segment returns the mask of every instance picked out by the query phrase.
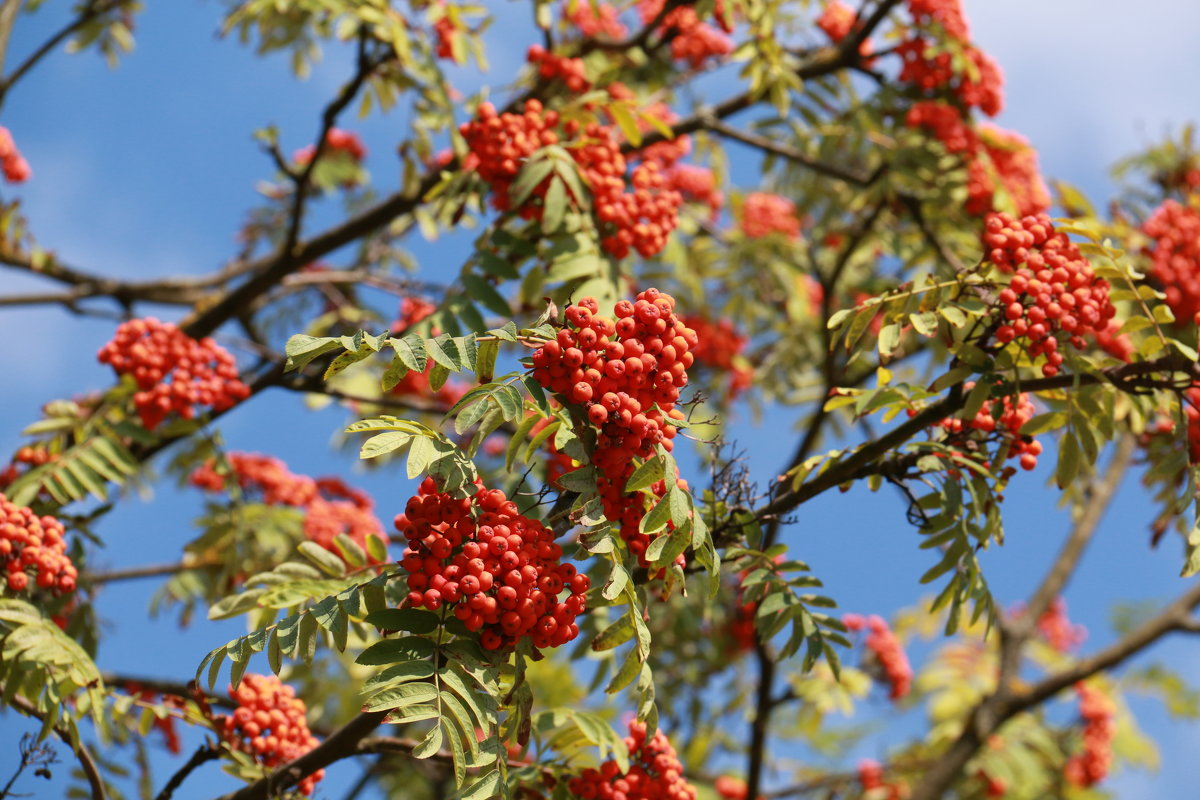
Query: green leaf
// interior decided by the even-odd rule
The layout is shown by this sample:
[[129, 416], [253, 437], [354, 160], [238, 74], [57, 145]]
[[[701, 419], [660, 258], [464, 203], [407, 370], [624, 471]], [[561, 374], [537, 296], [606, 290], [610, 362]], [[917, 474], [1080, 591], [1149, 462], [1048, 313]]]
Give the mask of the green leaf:
[[417, 634], [428, 634], [436, 630], [440, 623], [437, 615], [428, 610], [412, 608], [387, 608], [367, 615], [365, 619], [367, 623], [383, 630], [402, 630]]
[[436, 688], [430, 683], [424, 683], [413, 682], [403, 684], [379, 693], [370, 698], [363, 706], [363, 711], [388, 711], [400, 709], [417, 704], [428, 703], [437, 699], [438, 693]]
[[480, 384], [486, 384], [491, 382], [494, 376], [495, 367], [500, 347], [500, 342], [495, 340], [490, 340], [480, 343], [476, 363], [475, 371], [477, 379]]
[[384, 639], [363, 650], [355, 660], [357, 664], [377, 666], [432, 658], [435, 648], [430, 640], [417, 636], [406, 636], [394, 639]]
[[592, 650], [599, 652], [612, 649], [631, 639], [635, 632], [635, 625], [630, 613], [626, 612], [617, 621], [611, 624], [593, 638], [591, 645]]
[[625, 487], [625, 493], [635, 492], [650, 486], [654, 483], [663, 480], [665, 472], [665, 461], [661, 456], [655, 455], [647, 460], [636, 469], [630, 477]]
[[[426, 352], [433, 361], [451, 372], [457, 371], [462, 367], [456, 359], [458, 349], [452, 345], [450, 335], [444, 333], [435, 339], [425, 340]], [[433, 380], [431, 375], [431, 386]]]
[[297, 546], [297, 550], [324, 572], [334, 577], [343, 577], [346, 573], [346, 566], [344, 562], [331, 552], [315, 542], [309, 541], [304, 541]]
[[443, 735], [442, 726], [439, 724], [431, 728], [425, 738], [413, 748], [412, 752], [413, 756], [419, 759], [429, 758], [439, 752], [443, 743]]
[[427, 361], [427, 355], [423, 338], [413, 333], [400, 339], [391, 339], [390, 343], [398, 358], [412, 371], [424, 372]]
[[323, 354], [343, 347], [339, 337], [314, 337], [301, 334], [296, 334], [289, 339], [285, 347], [286, 361], [284, 370], [289, 371], [301, 369], [313, 360]]

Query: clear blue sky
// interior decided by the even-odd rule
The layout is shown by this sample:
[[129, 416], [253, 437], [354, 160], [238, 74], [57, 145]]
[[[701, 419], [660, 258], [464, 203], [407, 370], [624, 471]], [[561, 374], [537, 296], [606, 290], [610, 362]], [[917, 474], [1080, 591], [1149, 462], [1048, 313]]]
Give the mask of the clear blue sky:
[[[320, 108], [347, 74], [346, 55], [333, 52], [306, 83], [294, 82], [282, 57], [260, 60], [237, 43], [216, 38], [220, 3], [152, 3], [138, 19], [137, 50], [111, 72], [94, 55], [50, 57], [11, 94], [0, 114], [34, 169], [34, 179], [17, 190], [39, 239], [69, 263], [124, 277], [210, 272], [234, 252], [233, 234], [255, 201], [254, 184], [272, 171], [249, 134], [269, 122], [281, 127], [285, 152], [311, 141]], [[1110, 192], [1108, 164], [1200, 114], [1193, 78], [1200, 70], [1194, 32], [1200, 28], [1200, 4], [1149, 0], [1133, 7], [1115, 0], [968, 2], [975, 39], [998, 59], [1007, 77], [1007, 109], [997, 122], [1026, 134], [1038, 149], [1045, 174], [1074, 183], [1101, 202]], [[853, 498], [836, 496], [809, 503], [787, 536], [798, 556], [810, 562], [846, 610], [876, 612], [911, 604], [922, 594], [915, 580], [928, 565], [893, 493], [855, 490]], [[112, 324], [45, 309], [0, 311], [0, 333], [9, 344], [0, 359], [8, 379], [0, 396], [0, 453], [19, 444], [18, 432], [47, 400], [107, 385], [111, 373], [93, 360], [96, 349], [111, 336]], [[1156, 553], [1146, 550], [1149, 509], [1131, 479], [1067, 595], [1072, 615], [1092, 630], [1088, 648], [1108, 642], [1107, 615], [1115, 599], [1166, 598], [1180, 589], [1178, 548], [1170, 541]], [[170, 620], [143, 623], [151, 582], [113, 586], [101, 596], [99, 612], [112, 623], [98, 659], [103, 668], [187, 678], [205, 652], [241, 632], [238, 621], [178, 631]], [[298, 472], [351, 474], [353, 458], [326, 445], [346, 417], [339, 411], [306, 412], [298, 397], [267, 396], [223, 419], [220, 426], [231, 448], [276, 453]], [[1024, 597], [1066, 530], [1066, 517], [1041, 488], [1048, 476], [1043, 469], [1018, 478], [1007, 503], [1009, 544], [984, 559], [998, 594], [1007, 605]], [[174, 560], [192, 532], [198, 497], [161, 485], [150, 500], [131, 498], [100, 527], [109, 547], [100, 560], [115, 566]], [[1109, 784], [1123, 798], [1185, 796], [1200, 782], [1200, 764], [1191, 755], [1200, 744], [1200, 731], [1166, 719], [1152, 703], [1136, 707], [1164, 753], [1161, 774], [1118, 774]], [[367, 164], [384, 191], [395, 182], [394, 144], [407, 121], [398, 115], [346, 124], [362, 132], [371, 151]], [[734, 432], [756, 465], [756, 477], [766, 481], [788, 457], [772, 427], [787, 420], [770, 413], [763, 425], [738, 424]], [[529, 29], [505, 4], [489, 53], [498, 85], [522, 60]], [[8, 55], [12, 65], [61, 23], [66, 3], [58, 0], [36, 17], [20, 19]], [[372, 491], [385, 521], [400, 509], [409, 492], [408, 483], [390, 473], [355, 476], [356, 483]], [[9, 714], [0, 733], [0, 778], [8, 774], [23, 723]], [[1158, 652], [1187, 675], [1200, 663], [1194, 643], [1173, 641]], [[207, 797], [232, 786], [211, 767], [176, 797]], [[454, 276], [458, 263], [443, 250], [430, 263], [424, 274], [431, 279]], [[0, 292], [11, 293], [44, 285], [0, 270]]]

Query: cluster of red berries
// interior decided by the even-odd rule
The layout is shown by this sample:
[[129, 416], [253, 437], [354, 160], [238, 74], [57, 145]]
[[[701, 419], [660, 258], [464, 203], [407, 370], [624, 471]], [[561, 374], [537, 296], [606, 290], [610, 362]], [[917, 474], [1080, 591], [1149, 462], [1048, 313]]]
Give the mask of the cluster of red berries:
[[[329, 130], [325, 138], [325, 154], [341, 154], [346, 156], [357, 163], [365, 159], [367, 152], [361, 140], [355, 133], [340, 129], [334, 128]], [[301, 165], [307, 165], [312, 159], [315, 153], [315, 148], [312, 144], [295, 151], [292, 158], [295, 163]]]
[[59, 456], [50, 452], [42, 447], [21, 446], [14, 455], [11, 463], [0, 472], [0, 490], [6, 488], [19, 478], [24, 472], [22, 465], [27, 469], [53, 462], [58, 460]]
[[[373, 513], [373, 500], [365, 493], [348, 487], [339, 479], [330, 477], [318, 479], [292, 473], [280, 459], [259, 454], [234, 452], [227, 455], [230, 470], [244, 492], [258, 495], [264, 504], [293, 506], [305, 511], [303, 527], [306, 538], [341, 557], [341, 553], [334, 542], [337, 535], [343, 533], [365, 550], [368, 535], [383, 537], [382, 525]], [[226, 476], [217, 471], [215, 459], [210, 459], [193, 471], [189, 479], [192, 485], [210, 492], [222, 492], [226, 487]]]
[[1041, 635], [1052, 648], [1063, 653], [1076, 649], [1086, 639], [1087, 631], [1085, 627], [1071, 623], [1067, 615], [1066, 602], [1060, 597], [1056, 597], [1037, 620], [1037, 626]]
[[1090, 684], [1081, 682], [1076, 684], [1075, 688], [1079, 698], [1080, 714], [1083, 720], [1083, 751], [1071, 757], [1065, 765], [1064, 773], [1067, 780], [1076, 786], [1091, 787], [1103, 780], [1107, 776], [1112, 764], [1112, 743], [1116, 732], [1113, 718], [1115, 711], [1113, 702], [1104, 692]]
[[[692, 69], [700, 69], [708, 59], [720, 59], [733, 52], [733, 42], [726, 34], [732, 30], [732, 22], [724, 11], [723, 4], [718, 0], [715, 16], [720, 29], [702, 21], [695, 9], [689, 6], [678, 7], [668, 12], [661, 22], [660, 31], [662, 35], [670, 37], [672, 58], [678, 61], [686, 61]], [[640, 0], [636, 7], [643, 23], [648, 25], [657, 18], [665, 6], [665, 0]]]
[[[433, 28], [436, 44], [435, 54], [437, 58], [459, 62], [454, 53], [456, 39], [461, 35], [460, 31], [448, 14], [443, 13], [434, 23]], [[444, 12], [445, 3], [439, 3]]]
[[978, 108], [988, 116], [995, 116], [1003, 107], [1003, 77], [999, 67], [992, 58], [969, 42], [969, 31], [959, 0], [910, 0], [908, 5], [915, 22], [922, 26], [940, 28], [945, 37], [970, 63], [970, 68], [956, 74], [953, 55], [947, 50], [935, 51], [928, 40], [918, 33], [895, 47], [902, 60], [900, 79], [926, 91], [934, 91], [950, 86], [958, 100], [967, 108]]
[[[1039, 170], [1036, 152], [1020, 134], [984, 124], [977, 128], [979, 149], [968, 156], [968, 198], [965, 209], [970, 213], [982, 216], [994, 210], [994, 200], [997, 179], [1012, 201], [1018, 217], [1043, 213], [1051, 204], [1050, 195]], [[979, 155], [986, 155], [990, 167]]]
[[[847, 37], [853, 30], [857, 21], [857, 12], [850, 6], [841, 0], [830, 0], [825, 5], [816, 22], [817, 27], [823, 31], [833, 44], [837, 44]], [[863, 41], [859, 47], [859, 54], [868, 65], [872, 60], [873, 46], [869, 39]]]
[[691, 164], [679, 164], [667, 173], [671, 188], [680, 193], [684, 200], [709, 206], [713, 218], [724, 205], [724, 194], [716, 187], [716, 177], [711, 169]]
[[29, 179], [32, 173], [29, 164], [17, 149], [11, 133], [7, 128], [0, 126], [0, 171], [3, 171], [6, 180], [11, 183], [20, 183]]
[[[435, 611], [443, 606], [452, 607], [454, 615], [471, 631], [480, 631], [480, 645], [487, 650], [509, 650], [521, 637], [528, 637], [536, 648], [558, 647], [579, 635], [575, 618], [585, 610], [589, 578], [569, 563], [561, 563], [562, 548], [554, 542], [554, 533], [539, 521], [522, 516], [502, 490], [489, 490], [481, 486], [473, 497], [457, 499], [438, 491], [434, 478], [427, 477], [394, 524], [409, 542], [400, 564], [408, 571], [409, 605]], [[564, 590], [570, 593], [564, 601], [559, 599]]]
[[[1009, 442], [1008, 458], [1019, 458], [1020, 466], [1027, 471], [1036, 468], [1038, 456], [1043, 452], [1042, 444], [1031, 437], [1021, 435], [1020, 430], [1034, 415], [1036, 409], [1027, 393], [1022, 392], [1017, 395], [1008, 395], [985, 404], [969, 422], [956, 418], [947, 418], [938, 423], [951, 437], [973, 429], [988, 434], [998, 432]], [[970, 381], [964, 385], [964, 391], [969, 391], [975, 384]]]
[[1022, 337], [1028, 341], [1027, 349], [1031, 357], [1045, 356], [1042, 374], [1049, 377], [1057, 374], [1063, 358], [1056, 335], [1063, 334], [1073, 346], [1081, 349], [1086, 346], [1084, 336], [1106, 330], [1117, 312], [1109, 299], [1109, 282], [1096, 276], [1091, 265], [1064, 233], [1056, 232], [1050, 218], [1044, 214], [1016, 218], [1003, 213], [987, 215], [983, 237], [985, 256], [1002, 271], [1012, 275], [1009, 285], [998, 293], [1004, 321], [996, 330], [995, 339], [1003, 345]]
[[747, 195], [743, 203], [741, 217], [741, 230], [746, 237], [752, 239], [779, 233], [791, 240], [799, 239], [801, 232], [801, 221], [797, 215], [794, 202], [775, 194], [754, 192]]
[[863, 759], [858, 763], [857, 770], [859, 781], [866, 795], [874, 800], [904, 800], [908, 795], [908, 786], [900, 781], [888, 781], [884, 778], [885, 773], [884, 768], [880, 763], [871, 759]]
[[152, 431], [172, 411], [189, 420], [195, 416], [197, 406], [211, 406], [216, 412], [228, 409], [250, 396], [250, 388], [239, 379], [233, 356], [208, 337], [198, 341], [190, 337], [173, 324], [161, 322], [154, 318], [128, 320], [119, 326], [112, 340], [99, 350], [98, 361], [111, 365], [118, 375], [133, 375], [139, 390], [134, 396], [134, 403], [144, 426]]
[[[248, 753], [266, 768], [271, 769], [290, 762], [316, 747], [320, 742], [311, 734], [306, 721], [306, 706], [303, 700], [297, 698], [292, 687], [284, 684], [274, 675], [246, 674], [236, 690], [231, 688], [230, 693], [238, 705], [233, 714], [216, 718], [220, 733], [230, 747]], [[310, 795], [316, 784], [325, 776], [323, 768], [304, 778], [297, 787], [302, 794]]]
[[586, 91], [592, 86], [587, 78], [583, 59], [557, 55], [536, 44], [529, 47], [527, 53], [527, 61], [536, 67], [539, 75], [543, 79], [549, 81], [561, 79], [570, 92], [581, 93]]
[[908, 0], [907, 5], [910, 14], [917, 23], [926, 25], [933, 23], [940, 25], [947, 35], [954, 39], [965, 41], [970, 39], [969, 27], [961, 6], [961, 0]]
[[[642, 497], [627, 495], [623, 489], [634, 469], [634, 459], [652, 457], [658, 443], [670, 451], [676, 428], [667, 421], [684, 417], [674, 406], [688, 380], [686, 370], [693, 365], [698, 335], [674, 314], [675, 299], [652, 288], [638, 294], [635, 301], [620, 300], [614, 307], [615, 319], [599, 315], [595, 298], [585, 298], [565, 310], [566, 326], [532, 354], [533, 376], [538, 383], [563, 397], [567, 402], [583, 407], [590, 422], [600, 430], [592, 460], [599, 475], [599, 489], [607, 518], [620, 524], [621, 536], [641, 559], [651, 539], [637, 530], [645, 511]], [[667, 492], [662, 482], [651, 489], [661, 497]]]
[[696, 789], [683, 777], [683, 766], [665, 734], [660, 730], [648, 738], [645, 724], [634, 719], [629, 724], [630, 735], [625, 738], [630, 760], [629, 770], [623, 774], [615, 761], [610, 759], [597, 768], [588, 768], [567, 783], [571, 795], [588, 800], [696, 800]]
[[3, 570], [8, 590], [15, 593], [29, 589], [31, 572], [36, 587], [59, 593], [73, 592], [76, 587], [77, 571], [66, 553], [65, 530], [61, 522], [52, 516], [38, 516], [28, 507], [15, 505], [0, 493], [0, 566]]
[[736, 329], [732, 321], [725, 319], [714, 322], [702, 316], [690, 316], [683, 319], [684, 324], [696, 332], [698, 343], [691, 351], [698, 362], [711, 368], [720, 374], [729, 375], [727, 399], [732, 400], [753, 383], [753, 369], [743, 355], [748, 339]]
[[589, 0], [566, 0], [565, 16], [586, 38], [602, 37], [614, 40], [623, 39], [627, 33], [627, 27], [620, 21], [618, 8], [606, 3], [596, 3]]
[[865, 645], [877, 662], [889, 687], [889, 697], [893, 700], [899, 700], [906, 696], [911, 688], [913, 673], [901, 643], [884, 619], [876, 615], [865, 617], [857, 614], [849, 613], [843, 616], [843, 622], [848, 630], [853, 631], [867, 630]]
[[[560, 118], [556, 111], [545, 111], [538, 100], [526, 101], [524, 114], [499, 114], [491, 103], [480, 104], [476, 119], [459, 128], [471, 151], [463, 166], [476, 170], [492, 189], [492, 204], [501, 211], [510, 209], [509, 191], [524, 162], [542, 147], [565, 141], [593, 195], [593, 207], [602, 232], [601, 246], [615, 258], [625, 258], [632, 249], [648, 258], [661, 250], [675, 225], [682, 196], [670, 188], [659, 164], [649, 160], [635, 166], [626, 181], [628, 163], [622, 154], [616, 129], [593, 122], [582, 129], [575, 120], [564, 124], [562, 138], [556, 130]], [[549, 178], [533, 191], [530, 198], [518, 211], [524, 219], [539, 219], [543, 212], [542, 201], [549, 186]]]
[[1179, 322], [1184, 323], [1200, 318], [1200, 211], [1169, 198], [1158, 207], [1144, 223], [1142, 231], [1154, 241], [1146, 250], [1152, 262], [1150, 273], [1156, 283], [1161, 286], [1166, 296], [1166, 301]]
[[972, 154], [978, 149], [978, 140], [974, 131], [966, 122], [959, 108], [942, 101], [925, 100], [915, 103], [906, 114], [906, 123], [909, 127], [927, 129], [952, 153], [965, 153]]

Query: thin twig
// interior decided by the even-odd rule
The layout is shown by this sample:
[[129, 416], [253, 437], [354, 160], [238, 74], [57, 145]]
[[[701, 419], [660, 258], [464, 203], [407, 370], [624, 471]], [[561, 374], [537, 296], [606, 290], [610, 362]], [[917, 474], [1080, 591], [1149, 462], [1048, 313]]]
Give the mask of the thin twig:
[[192, 772], [205, 763], [220, 758], [220, 749], [212, 746], [205, 742], [191, 757], [170, 779], [156, 797], [156, 800], [170, 800], [174, 792]]
[[[60, 738], [72, 748], [89, 784], [92, 800], [108, 800], [103, 780], [93, 757], [87, 746], [81, 740], [76, 744], [72, 743], [69, 732], [55, 725], [54, 731]], [[26, 715], [39, 719], [44, 719], [43, 715], [32, 702], [20, 695], [15, 695], [9, 702], [13, 706]]]

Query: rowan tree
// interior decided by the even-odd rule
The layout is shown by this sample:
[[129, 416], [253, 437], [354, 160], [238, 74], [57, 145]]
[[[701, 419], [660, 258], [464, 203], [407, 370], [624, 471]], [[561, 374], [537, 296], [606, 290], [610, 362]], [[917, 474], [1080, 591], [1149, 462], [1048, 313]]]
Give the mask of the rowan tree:
[[[959, 0], [536, 2], [529, 7], [365, 0], [229, 0], [220, 29], [272, 62], [285, 55], [298, 77], [329, 70], [320, 53], [349, 54], [349, 73], [305, 132], [275, 126], [268, 108], [253, 139], [263, 176], [228, 261], [202, 274], [126, 279], [62, 260], [21, 206], [22, 186], [40, 180], [18, 126], [0, 128], [0, 264], [41, 286], [0, 296], [3, 307], [42, 306], [103, 321], [105, 340], [55, 344], [94, 350], [110, 381], [46, 403], [0, 474], [0, 687], [7, 723], [60, 741], [79, 764], [76, 790], [85, 796], [206, 797], [347, 796], [577, 798], [1101, 798], [1113, 770], [1154, 760], [1126, 697], [1150, 689], [1182, 716], [1200, 713], [1194, 689], [1152, 653], [1165, 636], [1199, 632], [1197, 465], [1200, 460], [1200, 158], [1189, 128], [1118, 165], [1127, 190], [1100, 213], [1077, 188], [1044, 180], [1030, 142], [987, 121], [1004, 107], [1002, 68], [974, 42]], [[1135, 467], [1143, 483], [1148, 545], [1181, 550], [1174, 600], [1130, 614], [1110, 645], [1090, 648], [1061, 598], [1127, 471]], [[879, 534], [907, 539], [927, 562], [906, 608], [843, 608], [806, 561], [806, 503], [869, 491], [898, 497]], [[1, 102], [46, 60], [95, 49], [114, 62], [132, 47], [140, 2], [81, 0], [67, 25], [40, 44], [20, 35], [40, 1], [0, 3]], [[105, 590], [136, 577], [155, 580], [146, 602], [205, 642], [193, 675], [104, 670], [104, 640], [139, 620], [105, 618]], [[323, 415], [286, 433], [304, 449], [355, 450], [383, 492], [368, 493], [344, 474], [308, 474], [223, 432], [224, 424], [261, 406], [268, 421], [298, 401], [339, 408], [339, 430]], [[204, 506], [193, 530], [168, 530], [176, 563], [106, 569], [104, 544], [145, 534], [113, 526], [109, 513], [149, 486], [175, 483]], [[1005, 597], [988, 585], [988, 558], [1009, 541], [1050, 534], [1004, 526], [1009, 507], [1042, 492], [1069, 509], [1070, 526], [1028, 598]], [[487, 71], [496, 15], [527, 14], [526, 65], [515, 75]], [[53, 766], [53, 751], [22, 741], [4, 797]], [[766, 413], [778, 448], [740, 447], [729, 421]], [[380, 115], [394, 121], [389, 150], [368, 149], [356, 128]], [[216, 761], [233, 779], [213, 790]], [[921, 719], [892, 726], [894, 707]], [[227, 644], [219, 620], [243, 625]], [[880, 759], [854, 757], [872, 739]]]

